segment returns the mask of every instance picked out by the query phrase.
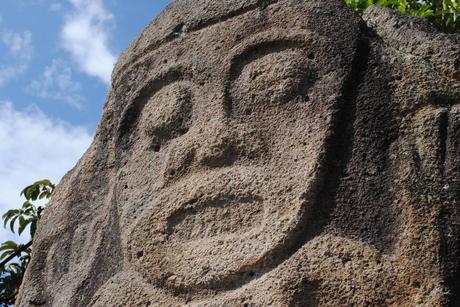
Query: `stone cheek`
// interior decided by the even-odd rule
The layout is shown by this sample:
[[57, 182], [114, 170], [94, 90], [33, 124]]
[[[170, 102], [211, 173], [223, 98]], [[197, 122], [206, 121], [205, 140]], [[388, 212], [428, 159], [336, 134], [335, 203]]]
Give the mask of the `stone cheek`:
[[[145, 30], [120, 59], [95, 142], [79, 164], [60, 185], [34, 242], [34, 254], [17, 305], [42, 304], [50, 306], [181, 306], [240, 306], [445, 305], [458, 303], [459, 233], [459, 109], [460, 85], [449, 59], [443, 62], [424, 53], [418, 40], [440, 52], [445, 47], [458, 62], [458, 37], [444, 36], [406, 17], [373, 7], [364, 18], [377, 34], [367, 30], [365, 24], [338, 1], [220, 1], [176, 1]], [[384, 23], [403, 26], [390, 30]], [[405, 42], [395, 38], [405, 33]]]

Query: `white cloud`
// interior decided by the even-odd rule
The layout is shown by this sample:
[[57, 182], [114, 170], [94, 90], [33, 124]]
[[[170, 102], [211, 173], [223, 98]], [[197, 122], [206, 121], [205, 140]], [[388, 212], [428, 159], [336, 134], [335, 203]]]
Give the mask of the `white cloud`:
[[[10, 102], [0, 102], [0, 210], [2, 214], [11, 208], [18, 208], [23, 202], [18, 193], [27, 185], [37, 180], [48, 178], [57, 183], [67, 171], [71, 169], [89, 145], [92, 138], [91, 134], [83, 127], [75, 127], [68, 124], [51, 119], [44, 114], [35, 106], [22, 111], [16, 110]], [[13, 238], [9, 232], [0, 227], [0, 242]]]
[[84, 98], [79, 94], [80, 88], [80, 84], [72, 79], [72, 69], [63, 61], [54, 59], [50, 65], [45, 68], [42, 76], [38, 79], [32, 80], [27, 88], [27, 92], [32, 95], [42, 98], [52, 100], [65, 102], [75, 107], [80, 108]]
[[26, 71], [28, 67], [28, 64], [16, 64], [12, 65], [2, 65], [0, 68], [0, 87], [8, 81], [12, 79]]
[[15, 32], [10, 30], [5, 30], [2, 34], [2, 40], [8, 49], [10, 55], [16, 58], [24, 60], [30, 60], [32, 56], [33, 51], [32, 44], [32, 33], [29, 31], [25, 31], [22, 33]]
[[0, 41], [8, 51], [0, 66], [0, 87], [8, 81], [18, 76], [26, 71], [33, 56], [32, 35], [31, 31], [15, 32], [9, 29], [3, 29], [0, 33]]
[[115, 56], [108, 47], [110, 30], [113, 28], [114, 16], [105, 8], [102, 0], [69, 0], [73, 7], [73, 12], [66, 16], [61, 35], [61, 44], [63, 48], [69, 52], [79, 65], [84, 72], [99, 79], [108, 84], [115, 61]]
[[59, 12], [61, 11], [63, 7], [61, 3], [54, 3], [50, 4], [50, 5], [48, 9], [53, 12]]

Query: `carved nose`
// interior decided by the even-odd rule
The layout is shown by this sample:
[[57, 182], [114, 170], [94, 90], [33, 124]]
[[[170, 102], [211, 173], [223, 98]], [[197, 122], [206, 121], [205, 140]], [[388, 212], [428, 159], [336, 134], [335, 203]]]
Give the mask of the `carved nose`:
[[212, 124], [214, 125], [209, 125], [203, 130], [199, 141], [197, 145], [197, 162], [202, 166], [214, 168], [215, 167], [224, 167], [232, 164], [236, 159], [236, 155], [237, 155], [232, 137], [229, 128], [222, 124]]
[[192, 131], [188, 137], [177, 143], [172, 147], [169, 153], [168, 158], [164, 172], [164, 177], [166, 182], [171, 182], [191, 172], [197, 171], [201, 168], [211, 168], [224, 167], [230, 165], [236, 160], [237, 154], [235, 149], [234, 142], [228, 128], [214, 124], [210, 124], [203, 128]]
[[164, 171], [164, 177], [165, 183], [168, 183], [187, 174], [193, 166], [196, 154], [195, 148], [190, 144], [184, 143], [171, 149], [167, 161]]

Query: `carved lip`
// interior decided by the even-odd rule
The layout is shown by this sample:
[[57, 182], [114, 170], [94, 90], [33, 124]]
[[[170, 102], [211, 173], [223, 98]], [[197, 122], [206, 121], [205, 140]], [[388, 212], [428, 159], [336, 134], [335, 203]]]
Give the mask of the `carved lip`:
[[[168, 213], [165, 219], [166, 229], [165, 233], [167, 240], [186, 242], [205, 239], [222, 238], [254, 232], [260, 230], [263, 226], [265, 210], [263, 198], [259, 192], [253, 192], [259, 184], [254, 182], [254, 177], [261, 177], [257, 169], [245, 169], [237, 168], [196, 174], [184, 180], [177, 184], [175, 190], [179, 186], [190, 192], [190, 187], [195, 191], [182, 198], [172, 211]], [[198, 186], [195, 179], [200, 178]]]
[[223, 238], [236, 235], [241, 235], [259, 230], [263, 225], [264, 208], [262, 198], [251, 195], [245, 196], [225, 195], [207, 199], [201, 198], [180, 208], [172, 213], [167, 219], [167, 228], [166, 233], [169, 239], [173, 239], [179, 241], [191, 241], [219, 237]]

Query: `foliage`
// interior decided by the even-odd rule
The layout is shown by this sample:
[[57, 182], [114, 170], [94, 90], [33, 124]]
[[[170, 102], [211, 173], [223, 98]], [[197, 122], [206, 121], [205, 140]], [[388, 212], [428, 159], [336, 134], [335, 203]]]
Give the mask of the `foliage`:
[[[15, 228], [20, 236], [29, 225], [31, 241], [26, 244], [18, 244], [12, 241], [4, 242], [0, 247], [0, 261], [3, 265], [0, 265], [0, 306], [9, 306], [14, 304], [15, 299], [22, 281], [24, 273], [30, 260], [32, 251], [31, 246], [38, 224], [44, 210], [44, 206], [36, 205], [33, 202], [50, 198], [56, 186], [48, 180], [42, 180], [36, 182], [22, 190], [20, 195], [25, 197], [25, 201], [20, 209], [14, 209], [10, 210], [3, 215], [4, 227], [8, 227], [15, 234]], [[6, 264], [15, 259], [17, 262]]]
[[16, 296], [18, 292], [18, 285], [22, 284], [22, 279], [26, 269], [27, 263], [22, 262], [20, 263], [13, 263], [9, 265], [5, 268], [4, 267], [0, 267], [2, 274], [0, 278], [0, 284], [1, 288], [0, 297], [0, 306], [10, 306], [14, 304]]
[[374, 4], [391, 8], [408, 15], [421, 17], [427, 20], [437, 27], [446, 32], [454, 33], [456, 32], [460, 32], [460, 2], [456, 0], [345, 0], [346, 5], [362, 15], [366, 8]]

